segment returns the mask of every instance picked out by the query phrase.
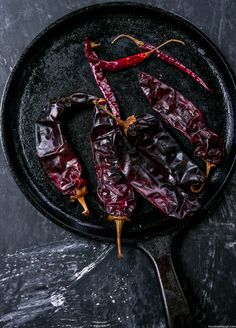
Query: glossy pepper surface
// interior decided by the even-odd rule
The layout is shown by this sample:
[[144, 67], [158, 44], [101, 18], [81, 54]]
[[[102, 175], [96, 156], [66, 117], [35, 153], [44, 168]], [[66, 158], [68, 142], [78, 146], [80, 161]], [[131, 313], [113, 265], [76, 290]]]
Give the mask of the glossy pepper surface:
[[182, 71], [189, 76], [209, 92], [213, 92], [212, 91], [204, 81], [194, 72], [188, 68], [177, 59], [173, 57], [158, 49], [156, 49], [156, 51], [154, 46], [146, 42], [141, 41], [129, 35], [123, 34], [121, 34], [112, 41], [112, 43], [116, 42], [119, 39], [124, 37], [129, 39], [135, 43], [142, 51], [153, 51], [154, 49], [154, 55], [161, 60], [177, 68]]
[[120, 169], [114, 143], [116, 138], [116, 135], [120, 133], [120, 128], [114, 125], [114, 121], [102, 110], [98, 108], [102, 106], [107, 107], [105, 100], [102, 105], [97, 105], [94, 110], [93, 123], [93, 127], [91, 133], [91, 145], [93, 157], [97, 178], [97, 192], [100, 206], [103, 211], [108, 214], [108, 220], [116, 222], [117, 228], [118, 256], [121, 257], [122, 255], [120, 248], [120, 237], [122, 225], [124, 221], [128, 221], [134, 210], [136, 205], [136, 201], [134, 191], [130, 184], [127, 181]]
[[87, 193], [86, 181], [82, 176], [82, 167], [74, 151], [65, 138], [62, 129], [62, 121], [64, 112], [69, 110], [72, 108], [80, 108], [86, 106], [94, 106], [93, 102], [96, 97], [80, 93], [75, 93], [51, 102], [46, 106], [40, 115], [35, 125], [36, 147], [37, 155], [43, 169], [46, 174], [55, 187], [65, 195], [69, 196], [71, 201], [79, 200], [84, 209], [83, 214], [88, 216], [89, 212], [84, 197]]
[[161, 121], [151, 114], [143, 114], [136, 117], [136, 121], [128, 127], [126, 134], [129, 140], [133, 145], [147, 157], [155, 163], [164, 167], [167, 172], [169, 172], [169, 182], [175, 185], [191, 186], [192, 185], [200, 185], [205, 181], [205, 177], [199, 168], [182, 150], [179, 145], [166, 129], [164, 127]]
[[[90, 40], [87, 36], [85, 39], [85, 51], [86, 57], [90, 63], [94, 65], [98, 65], [101, 69], [109, 71], [119, 71], [123, 70], [140, 65], [143, 61], [149, 57], [159, 48], [168, 43], [170, 42], [168, 41], [167, 41], [155, 48], [155, 47], [151, 50], [129, 56], [115, 60], [109, 61], [103, 60], [98, 58], [97, 54], [92, 50], [92, 47], [100, 46], [101, 45], [90, 41]], [[176, 42], [180, 42], [182, 41], [176, 40], [174, 41]], [[170, 41], [173, 42], [173, 40]]]
[[[120, 259], [123, 255], [121, 249], [121, 238], [122, 228], [125, 221], [128, 221], [136, 205], [136, 201], [133, 189], [122, 174], [117, 164], [117, 158], [114, 147], [114, 142], [116, 134], [120, 132], [120, 126], [115, 127], [113, 120], [101, 110], [99, 111], [100, 107], [105, 108], [109, 108], [116, 117], [120, 117], [120, 110], [113, 91], [102, 69], [99, 64], [99, 59], [94, 50], [92, 50], [90, 40], [86, 37], [84, 45], [84, 52], [92, 71], [98, 86], [105, 98], [94, 102], [96, 105], [94, 112], [93, 126], [91, 134], [91, 145], [97, 178], [97, 192], [101, 209], [108, 215], [107, 219], [116, 223], [117, 238], [118, 256]], [[91, 62], [91, 54], [97, 59], [96, 62]]]
[[207, 126], [207, 123], [205, 118], [203, 112], [196, 107], [187, 99], [177, 91], [162, 82], [154, 77], [142, 72], [139, 76], [139, 83], [145, 95], [149, 101], [154, 111], [157, 115], [160, 118], [175, 129], [181, 132], [194, 146], [194, 155], [202, 158], [206, 162], [213, 166], [218, 165], [225, 155], [225, 147], [221, 138]]
[[183, 219], [187, 219], [192, 216], [200, 209], [201, 205], [196, 195], [185, 191], [184, 188], [174, 185], [169, 178], [171, 176], [166, 168], [160, 164], [155, 163], [134, 147], [123, 134], [116, 134], [116, 140], [117, 154], [119, 161], [120, 168], [122, 172], [133, 187], [138, 192], [158, 209], [167, 216], [171, 218]]
[[112, 112], [116, 117], [120, 117], [120, 111], [116, 98], [112, 89], [103, 71], [100, 66], [100, 59], [92, 48], [90, 39], [86, 36], [84, 43], [84, 51], [86, 59], [87, 59], [93, 73], [95, 79], [99, 88], [108, 104]]
[[174, 185], [191, 186], [201, 186], [205, 183], [206, 177], [201, 171], [197, 165], [191, 161], [189, 157], [183, 152], [176, 141], [164, 127], [161, 121], [154, 116], [149, 114], [142, 114], [138, 116], [130, 115], [125, 121], [117, 118], [106, 108], [101, 109], [116, 121], [118, 125], [122, 126], [123, 129], [126, 136], [132, 145], [149, 159], [161, 170], [165, 169], [168, 177], [168, 182]]

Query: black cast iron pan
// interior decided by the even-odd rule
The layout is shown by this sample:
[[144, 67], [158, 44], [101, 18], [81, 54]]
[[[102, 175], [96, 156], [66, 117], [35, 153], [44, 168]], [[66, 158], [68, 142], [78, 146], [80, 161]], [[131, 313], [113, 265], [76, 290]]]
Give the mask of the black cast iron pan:
[[[91, 126], [91, 113], [87, 110], [75, 112], [65, 121], [64, 128], [69, 139], [78, 153], [89, 181], [90, 197], [86, 197], [92, 214], [90, 218], [82, 218], [80, 205], [71, 205], [66, 197], [57, 192], [45, 176], [39, 164], [35, 150], [34, 124], [40, 112], [49, 100], [75, 91], [79, 91], [101, 96], [83, 53], [83, 41], [86, 36], [102, 43], [101, 49], [97, 50], [100, 57], [107, 59], [113, 59], [129, 55], [139, 51], [134, 45], [127, 41], [111, 46], [110, 41], [119, 34], [126, 33], [156, 45], [170, 38], [177, 38], [185, 41], [187, 46], [170, 45], [165, 49], [202, 77], [215, 92], [210, 94], [181, 72], [154, 58], [146, 62], [140, 67], [122, 72], [106, 74], [116, 94], [124, 118], [130, 114], [151, 113], [151, 109], [138, 84], [138, 72], [144, 71], [159, 78], [182, 93], [205, 112], [209, 125], [222, 137], [226, 144], [227, 154], [222, 164], [214, 172], [202, 196], [203, 209], [192, 221], [197, 221], [222, 188], [233, 166], [235, 155], [235, 112], [233, 107], [236, 102], [235, 86], [231, 71], [219, 51], [205, 35], [190, 23], [180, 17], [152, 7], [131, 3], [109, 3], [89, 7], [69, 14], [47, 28], [28, 46], [15, 67], [8, 81], [2, 101], [1, 122], [3, 148], [12, 173], [22, 191], [37, 209], [54, 222], [83, 236], [105, 241], [115, 241], [115, 231], [113, 225], [107, 222], [98, 207], [96, 195], [96, 182], [89, 144], [89, 134]], [[177, 279], [171, 260], [170, 251], [173, 238], [183, 227], [183, 223], [163, 217], [153, 206], [140, 198], [132, 224], [126, 226], [123, 233], [123, 241], [135, 243], [145, 251], [153, 260], [163, 295], [169, 327], [186, 327], [191, 325], [188, 307]], [[186, 152], [192, 157], [191, 146], [180, 136], [176, 135]]]

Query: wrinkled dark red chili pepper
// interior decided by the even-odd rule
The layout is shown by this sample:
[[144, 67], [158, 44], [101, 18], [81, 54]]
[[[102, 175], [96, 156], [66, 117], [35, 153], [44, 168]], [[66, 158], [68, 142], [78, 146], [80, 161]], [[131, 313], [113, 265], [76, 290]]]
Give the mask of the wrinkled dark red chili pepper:
[[142, 152], [138, 151], [136, 147], [131, 144], [125, 136], [120, 133], [116, 135], [115, 144], [117, 148], [117, 154], [121, 170], [133, 188], [134, 188], [157, 208], [167, 216], [180, 219], [185, 219], [190, 218], [193, 214], [199, 210], [201, 206], [196, 195], [186, 192], [184, 189], [177, 185], [172, 184], [172, 180], [169, 177], [170, 175], [168, 171], [161, 163], [154, 162], [145, 156]]
[[223, 142], [220, 137], [209, 128], [208, 127], [203, 112], [194, 106], [190, 101], [185, 98], [178, 92], [152, 76], [142, 72], [139, 76], [139, 82], [142, 89], [149, 101], [155, 113], [171, 126], [182, 133], [194, 146], [194, 155], [202, 158], [207, 163], [207, 176], [209, 173], [210, 167], [218, 165], [224, 156], [225, 154], [225, 147]]
[[124, 221], [128, 221], [134, 210], [136, 205], [135, 195], [132, 187], [128, 184], [126, 179], [120, 170], [116, 152], [115, 150], [114, 143], [117, 134], [120, 130], [119, 127], [114, 125], [114, 121], [104, 112], [98, 107], [107, 107], [105, 101], [97, 105], [94, 110], [93, 125], [91, 133], [91, 145], [97, 178], [97, 192], [100, 206], [104, 212], [108, 213], [108, 220], [116, 222], [117, 233], [118, 257], [122, 257], [121, 249], [120, 245], [121, 231]]
[[159, 119], [149, 114], [144, 114], [137, 116], [129, 116], [125, 121], [118, 119], [107, 110], [103, 108], [103, 110], [115, 120], [116, 120], [119, 125], [123, 127], [125, 133], [129, 141], [140, 151], [148, 158], [158, 166], [164, 167], [164, 168], [169, 175], [168, 182], [174, 185], [191, 186], [196, 185], [201, 186], [204, 182], [206, 178], [197, 165], [193, 163], [183, 151], [175, 140], [165, 128]]
[[[100, 109], [100, 113], [98, 112], [98, 107], [94, 110], [93, 128], [91, 134], [91, 144], [97, 178], [97, 182], [98, 186], [97, 190], [100, 206], [108, 215], [108, 220], [115, 222], [116, 225], [117, 237], [118, 257], [122, 257], [121, 246], [121, 237], [122, 227], [125, 221], [128, 221], [136, 205], [135, 195], [133, 189], [122, 174], [117, 164], [117, 158], [115, 152], [114, 145], [115, 135], [119, 133], [120, 127], [118, 126], [114, 126], [114, 122], [105, 114]], [[95, 52], [92, 50], [90, 40], [86, 37], [84, 47], [84, 51], [96, 81], [112, 112], [116, 117], [120, 117], [120, 110], [114, 94], [104, 73], [99, 64], [99, 59]], [[96, 103], [96, 106], [107, 108], [107, 104], [103, 99]], [[97, 62], [95, 63], [90, 62], [91, 54], [97, 58]]]
[[37, 155], [44, 171], [56, 188], [64, 194], [69, 196], [71, 201], [78, 200], [84, 209], [83, 214], [86, 216], [90, 214], [84, 198], [87, 193], [86, 180], [82, 176], [82, 169], [80, 163], [73, 150], [67, 142], [62, 132], [61, 125], [61, 120], [64, 112], [73, 107], [75, 108], [87, 106], [94, 106], [93, 102], [96, 98], [93, 96], [80, 93], [75, 93], [71, 95], [51, 102], [44, 108], [35, 125], [36, 147]]
[[[180, 61], [173, 57], [158, 49], [156, 49], [154, 53], [156, 57], [169, 64], [176, 67], [188, 75], [199, 84], [204, 87], [204, 88], [210, 92], [212, 92], [212, 91], [202, 79], [195, 73], [181, 63]], [[129, 35], [123, 34], [121, 34], [112, 41], [112, 43], [116, 42], [119, 39], [124, 37], [129, 39], [133, 41], [141, 50], [146, 51], [151, 51], [155, 49], [156, 48], [152, 45], [147, 43], [139, 40]]]
[[162, 122], [152, 115], [148, 114], [144, 114], [136, 117], [136, 122], [130, 125], [127, 131], [127, 136], [131, 143], [147, 157], [156, 163], [158, 163], [163, 166], [170, 175], [173, 184], [188, 185], [200, 185], [204, 182], [205, 178], [204, 174], [200, 171], [199, 167], [190, 160], [187, 155], [183, 152], [178, 144], [170, 134], [164, 129]]

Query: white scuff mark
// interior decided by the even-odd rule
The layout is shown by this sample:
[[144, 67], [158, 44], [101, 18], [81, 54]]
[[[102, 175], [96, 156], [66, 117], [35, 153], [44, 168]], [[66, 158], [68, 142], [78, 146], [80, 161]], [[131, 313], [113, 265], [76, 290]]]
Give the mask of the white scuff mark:
[[[4, 327], [17, 327], [30, 321], [36, 318], [37, 316], [46, 311], [52, 310], [52, 306], [55, 312], [59, 311], [65, 302], [66, 300], [66, 294], [72, 286], [94, 269], [107, 255], [114, 247], [105, 245], [100, 249], [100, 253], [95, 261], [87, 265], [81, 270], [74, 273], [68, 281], [54, 292], [50, 294], [49, 290], [37, 292], [33, 294], [28, 294], [27, 291], [30, 285], [29, 283], [25, 284], [22, 294], [23, 295], [19, 303], [13, 311], [0, 315], [0, 326], [2, 327], [1, 323], [4, 323]], [[44, 255], [46, 251], [51, 253], [51, 255], [75, 248], [78, 249], [78, 243], [71, 243], [67, 242], [66, 245], [58, 246], [53, 244], [45, 246], [40, 252], [38, 248], [34, 248], [33, 251], [29, 252], [29, 248], [27, 251], [16, 252], [15, 254], [8, 254], [8, 259], [9, 259], [17, 255], [23, 258], [30, 255], [32, 258], [40, 253]], [[26, 270], [19, 272], [15, 269], [16, 263], [14, 263], [13, 275], [9, 275], [11, 271], [7, 270], [8, 276], [1, 277], [0, 281], [12, 279], [15, 274], [20, 275]], [[34, 285], [37, 284], [38, 278], [37, 278], [30, 284]], [[88, 247], [88, 244], [84, 245], [79, 245], [79, 247]], [[39, 261], [33, 261], [38, 266]], [[6, 267], [10, 266], [7, 262]]]
[[71, 278], [69, 283], [65, 286], [56, 292], [53, 293], [50, 297], [50, 301], [53, 306], [58, 307], [63, 305], [65, 301], [65, 296], [64, 296], [68, 289], [69, 289], [82, 278], [95, 268], [106, 256], [113, 248], [114, 247], [109, 245], [97, 258], [96, 260], [85, 267], [81, 270], [77, 272], [74, 273]]
[[115, 324], [116, 326], [117, 322], [118, 321], [112, 320], [113, 321], [109, 321], [105, 320], [107, 321], [84, 321], [85, 327], [89, 327], [88, 326], [92, 328], [104, 328], [111, 327]]
[[232, 241], [234, 242], [228, 242], [225, 244], [225, 248], [228, 249], [236, 249], [236, 241]]
[[63, 305], [65, 301], [65, 297], [61, 294], [53, 294], [55, 295], [51, 295], [50, 300], [51, 304], [55, 307], [59, 307]]
[[21, 311], [21, 310], [25, 310], [33, 308], [39, 308], [45, 306], [45, 305], [48, 306], [48, 301], [47, 297], [45, 298], [40, 299], [36, 299], [35, 296], [27, 301], [23, 302], [19, 305], [18, 304], [17, 309]]
[[71, 250], [81, 248], [87, 248], [89, 244], [79, 244], [76, 242], [71, 242], [73, 243], [66, 241], [65, 244], [63, 239], [60, 243], [56, 243], [48, 244], [40, 246], [40, 248], [38, 247], [27, 248], [15, 253], [11, 254], [7, 254], [7, 257], [11, 258], [12, 257], [16, 257], [14, 256], [19, 255], [23, 257], [29, 254], [30, 254], [31, 258], [35, 256], [37, 258], [42, 254], [47, 253], [47, 256], [51, 256], [56, 253], [62, 253], [68, 250]]
[[79, 280], [85, 275], [87, 274], [96, 267], [96, 265], [100, 263], [113, 248], [113, 246], [109, 246], [104, 250], [100, 256], [98, 256], [96, 260], [85, 267], [82, 270], [75, 273], [73, 275], [71, 281], [72, 279], [72, 284], [70, 284], [70, 286]]
[[4, 25], [0, 26], [0, 31], [5, 30], [6, 30], [10, 27], [15, 24], [21, 19], [22, 15], [21, 11], [20, 13], [19, 11], [16, 16], [15, 18], [12, 14], [12, 17], [5, 17], [5, 18], [2, 22], [2, 23]]
[[[0, 323], [6, 323], [6, 325], [3, 327], [17, 327], [24, 323], [25, 323], [32, 320], [38, 316], [41, 313], [50, 309], [50, 307], [45, 307], [47, 308], [32, 309], [29, 311], [27, 310], [13, 311], [4, 315], [0, 318]], [[8, 324], [9, 322], [10, 324], [9, 326]]]
[[209, 222], [210, 224], [220, 228], [221, 230], [223, 226], [224, 227], [229, 229], [233, 229], [232, 230], [236, 228], [236, 224], [232, 222], [220, 222], [214, 221], [211, 219], [209, 219]]

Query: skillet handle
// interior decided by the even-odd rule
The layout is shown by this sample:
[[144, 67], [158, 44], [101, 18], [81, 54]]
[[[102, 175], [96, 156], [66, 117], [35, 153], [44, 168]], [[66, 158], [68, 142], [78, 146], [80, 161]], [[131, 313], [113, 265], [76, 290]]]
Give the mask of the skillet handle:
[[171, 247], [174, 235], [168, 235], [161, 238], [155, 239], [155, 238], [140, 242], [137, 246], [147, 254], [153, 262], [158, 280], [160, 284], [165, 309], [168, 328], [194, 328], [193, 321], [191, 318], [190, 310], [177, 277], [173, 264], [171, 256]]

